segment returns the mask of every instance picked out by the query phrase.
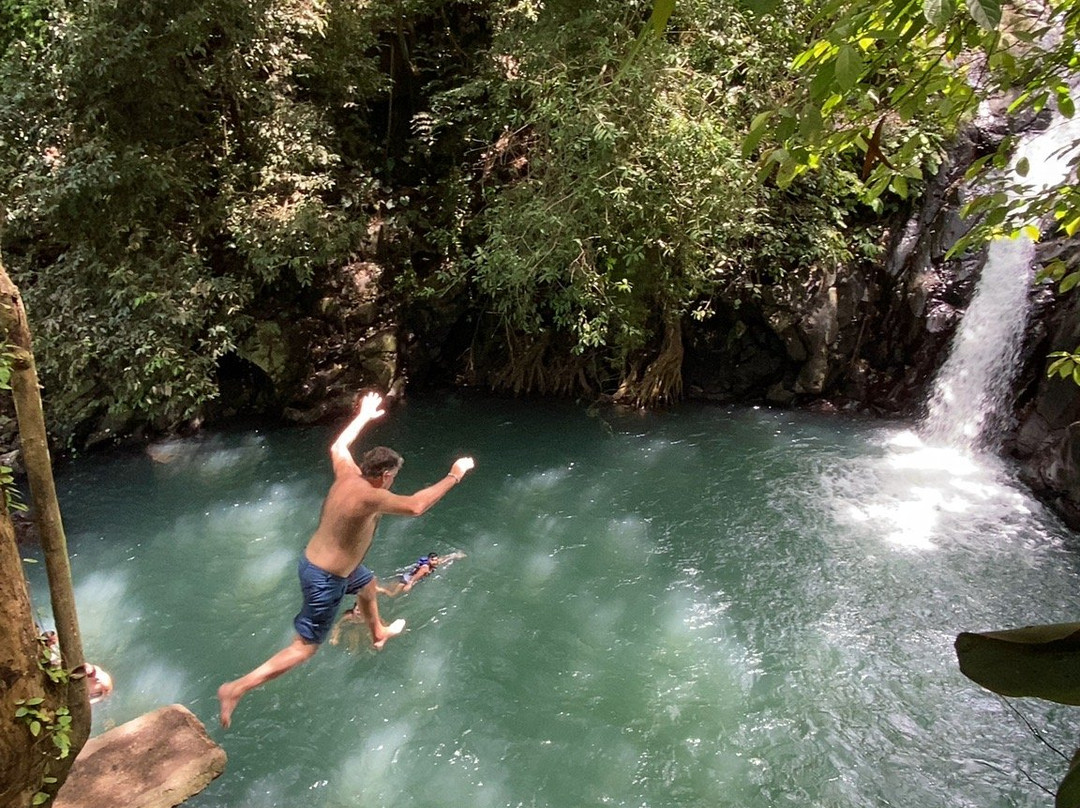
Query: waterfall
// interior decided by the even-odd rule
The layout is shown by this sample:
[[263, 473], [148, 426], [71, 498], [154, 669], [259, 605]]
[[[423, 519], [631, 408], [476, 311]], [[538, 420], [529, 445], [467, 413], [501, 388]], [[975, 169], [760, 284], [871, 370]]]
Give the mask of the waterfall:
[[[950, 446], [967, 451], [992, 450], [998, 447], [1011, 419], [1011, 388], [1017, 372], [1030, 309], [1029, 298], [1033, 278], [1034, 244], [1023, 234], [1014, 239], [1001, 238], [992, 242], [974, 295], [955, 336], [948, 357], [939, 372], [928, 405], [928, 414], [920, 430], [928, 442]], [[1071, 170], [1067, 159], [1073, 145], [1080, 137], [1080, 115], [1068, 120], [1056, 115], [1053, 123], [1043, 131], [1032, 133], [1022, 139], [1014, 157], [1011, 184], [1023, 183], [1025, 193], [1041, 193], [1064, 182]], [[1026, 177], [1016, 177], [1015, 166], [1025, 157], [1030, 167]]]
[[922, 431], [929, 441], [966, 449], [993, 448], [1007, 423], [1009, 394], [1014, 380], [1028, 316], [1034, 245], [1025, 235], [1014, 239], [997, 239], [990, 244], [978, 286], [955, 337], [948, 357], [937, 376]]

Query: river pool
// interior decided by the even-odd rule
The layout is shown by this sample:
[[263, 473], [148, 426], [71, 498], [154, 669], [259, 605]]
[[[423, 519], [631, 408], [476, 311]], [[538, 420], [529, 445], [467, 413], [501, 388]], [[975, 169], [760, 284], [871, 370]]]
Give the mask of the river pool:
[[[331, 808], [383, 806], [461, 808], [880, 806], [1045, 806], [1068, 764], [1033, 735], [1015, 708], [1053, 745], [1071, 755], [1080, 710], [1023, 698], [1005, 702], [960, 675], [951, 643], [958, 632], [1080, 619], [1078, 539], [1028, 495], [1002, 461], [924, 445], [910, 425], [775, 410], [684, 405], [660, 415], [619, 414], [560, 404], [453, 395], [440, 399], [416, 397], [371, 426], [354, 447], [390, 444], [407, 458], [394, 489], [408, 492], [442, 478], [455, 456], [473, 454], [477, 469], [424, 517], [384, 519], [366, 563], [384, 578], [428, 551], [466, 553], [401, 597], [380, 600], [384, 619], [405, 618], [407, 631], [376, 653], [351, 626], [307, 664], [245, 697], [226, 732], [217, 719], [216, 687], [248, 671], [290, 640], [298, 596], [295, 566], [329, 483], [330, 427], [225, 430], [163, 446], [164, 463], [139, 452], [84, 456], [60, 471], [58, 481], [87, 658], [112, 672], [117, 691], [94, 712], [94, 734], [166, 704], [183, 703], [199, 717], [230, 758], [224, 774], [188, 804], [194, 808]], [[51, 625], [42, 564], [27, 566], [40, 621]]]

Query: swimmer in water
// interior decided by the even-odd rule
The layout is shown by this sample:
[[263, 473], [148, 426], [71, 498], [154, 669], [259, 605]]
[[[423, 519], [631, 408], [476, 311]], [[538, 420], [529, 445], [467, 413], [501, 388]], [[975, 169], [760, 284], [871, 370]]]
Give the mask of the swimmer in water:
[[377, 582], [377, 592], [393, 598], [401, 593], [410, 591], [413, 586], [439, 566], [464, 557], [464, 553], [456, 552], [443, 556], [433, 553], [421, 557], [409, 567], [407, 571], [399, 574], [397, 579], [384, 586]]
[[[408, 568], [397, 575], [396, 579], [385, 586], [376, 578], [376, 592], [390, 597], [395, 597], [403, 592], [407, 592], [420, 580], [428, 575], [437, 567], [465, 557], [465, 552], [455, 552], [447, 555], [439, 555], [433, 552], [421, 557]], [[343, 625], [347, 621], [356, 621], [360, 615], [360, 604], [359, 599], [353, 610], [346, 612], [335, 626], [329, 640], [330, 644], [335, 645], [339, 644]]]

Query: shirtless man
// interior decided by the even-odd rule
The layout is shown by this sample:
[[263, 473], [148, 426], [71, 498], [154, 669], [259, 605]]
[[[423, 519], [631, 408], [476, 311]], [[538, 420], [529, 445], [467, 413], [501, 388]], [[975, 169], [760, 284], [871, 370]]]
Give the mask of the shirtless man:
[[383, 415], [381, 396], [372, 392], [363, 397], [359, 412], [333, 443], [330, 450], [334, 479], [323, 505], [318, 526], [298, 564], [304, 603], [293, 624], [297, 634], [289, 645], [241, 678], [222, 684], [218, 691], [221, 724], [228, 729], [235, 706], [247, 692], [291, 670], [313, 656], [329, 632], [345, 594], [357, 594], [356, 611], [369, 627], [374, 647], [380, 650], [388, 639], [404, 631], [404, 619], [385, 625], [379, 617], [374, 576], [362, 563], [371, 543], [381, 514], [417, 516], [425, 512], [454, 487], [475, 464], [471, 457], [458, 458], [444, 479], [409, 496], [396, 495], [389, 490], [403, 462], [399, 454], [385, 447], [377, 447], [364, 454], [358, 467], [348, 449], [368, 422]]

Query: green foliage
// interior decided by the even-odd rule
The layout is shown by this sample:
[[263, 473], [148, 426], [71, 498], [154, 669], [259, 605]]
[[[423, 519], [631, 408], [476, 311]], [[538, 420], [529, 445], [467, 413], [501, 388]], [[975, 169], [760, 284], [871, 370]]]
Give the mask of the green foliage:
[[52, 0], [1, 0], [0, 5], [0, 55], [17, 42], [39, 42], [47, 28], [48, 20], [55, 6]]
[[[23, 720], [34, 742], [44, 738], [49, 740], [52, 750], [44, 753], [57, 760], [63, 760], [71, 754], [71, 739], [72, 719], [69, 709], [62, 706], [53, 711], [45, 706], [43, 696], [16, 701], [16, 710], [13, 717]], [[33, 794], [31, 805], [42, 805], [53, 797], [51, 793], [41, 790]], [[41, 785], [47, 787], [55, 787], [58, 782], [58, 778], [48, 775], [49, 767], [47, 763]], [[54, 682], [60, 680], [53, 678]]]
[[[755, 121], [748, 134], [748, 145], [769, 142], [760, 154], [763, 173], [783, 184], [831, 160], [847, 158], [861, 162], [865, 201], [872, 203], [887, 192], [907, 197], [911, 182], [937, 169], [942, 142], [970, 120], [981, 101], [996, 95], [1011, 97], [1010, 111], [1036, 113], [1051, 105], [1070, 118], [1075, 106], [1069, 85], [1061, 78], [1075, 72], [1077, 61], [1074, 45], [1080, 28], [1080, 5], [1071, 0], [1054, 0], [1045, 11], [1034, 6], [1003, 6], [1000, 0], [928, 0], [913, 3], [906, 0], [833, 0], [822, 5], [811, 26], [818, 36], [792, 63], [798, 79], [782, 102]], [[1057, 190], [1024, 194], [1023, 182], [1005, 172], [1013, 142], [1007, 139], [996, 152], [978, 160], [969, 174], [987, 183], [987, 190], [967, 204], [966, 214], [981, 217], [973, 231], [954, 248], [955, 253], [990, 237], [1017, 232], [1052, 213], [1060, 231], [1070, 235], [1080, 227], [1080, 203], [1074, 181]]]
[[[483, 99], [484, 110], [459, 103], [461, 88], [433, 98], [435, 129], [464, 128], [470, 141], [488, 144], [479, 162], [459, 180], [479, 185], [482, 203], [478, 216], [459, 203], [438, 244], [444, 256], [438, 273], [419, 281], [429, 292], [469, 287], [493, 320], [494, 343], [476, 348], [508, 356], [507, 372], [494, 378], [495, 384], [547, 392], [620, 387], [654, 356], [671, 323], [686, 317], [708, 319], [718, 308], [759, 296], [771, 284], [816, 265], [851, 257], [846, 231], [856, 201], [850, 176], [834, 171], [785, 189], [760, 184], [741, 148], [745, 125], [773, 96], [795, 49], [800, 13], [765, 27], [730, 3], [697, 2], [642, 4], [595, 2], [584, 5], [522, 3], [504, 11], [495, 28], [488, 69], [470, 88], [470, 97]], [[447, 196], [467, 200], [467, 193], [447, 191]], [[669, 22], [661, 37], [658, 19]]]
[[0, 464], [0, 489], [2, 489], [5, 500], [5, 506], [9, 513], [16, 511], [24, 512], [29, 509], [23, 500], [21, 494], [15, 484], [12, 468]]
[[58, 759], [66, 758], [71, 752], [71, 739], [70, 735], [72, 718], [67, 707], [60, 707], [54, 710], [45, 707], [43, 696], [14, 702], [17, 706], [14, 717], [23, 720], [33, 738], [48, 738], [55, 750], [52, 755]]
[[349, 34], [353, 48], [374, 42], [374, 30], [359, 38], [363, 15], [345, 3], [309, 4], [287, 0], [212, 0], [180, 13], [159, 4], [77, 4], [52, 20], [41, 41], [15, 43], [0, 66], [0, 176], [8, 222], [3, 234], [6, 264], [21, 289], [34, 325], [37, 352], [53, 429], [70, 436], [90, 401], [122, 422], [132, 418], [168, 427], [195, 416], [217, 395], [216, 366], [250, 331], [257, 313], [295, 295], [329, 265], [349, 260], [365, 224], [345, 209], [362, 204], [372, 187], [358, 167], [343, 168], [330, 115], [335, 105], [360, 104], [379, 91], [374, 56], [344, 55]]
[[1047, 377], [1051, 378], [1057, 376], [1064, 379], [1069, 377], [1080, 386], [1080, 345], [1074, 352], [1063, 351], [1050, 352], [1049, 357], [1052, 361], [1046, 371]]

